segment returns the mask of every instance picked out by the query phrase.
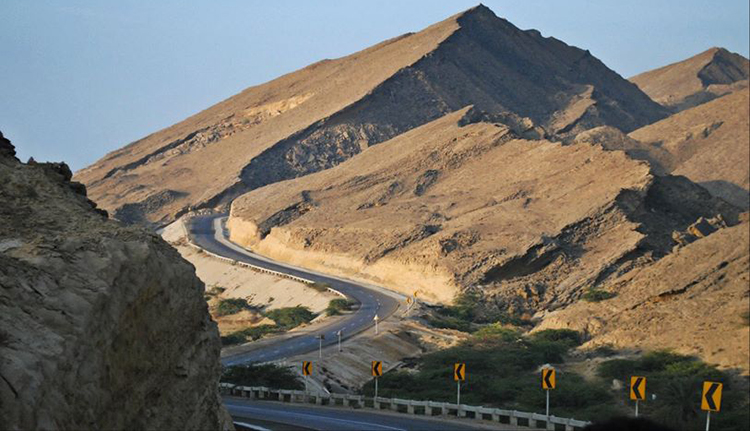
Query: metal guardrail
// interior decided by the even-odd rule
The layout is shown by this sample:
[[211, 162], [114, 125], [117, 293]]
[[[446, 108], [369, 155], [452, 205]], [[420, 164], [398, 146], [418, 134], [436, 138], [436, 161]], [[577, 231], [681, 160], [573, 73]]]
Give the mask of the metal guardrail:
[[563, 426], [566, 431], [580, 430], [591, 423], [589, 422], [540, 414], [494, 408], [440, 402], [407, 400], [395, 398], [372, 398], [359, 395], [311, 393], [298, 390], [280, 390], [263, 387], [253, 387], [236, 385], [229, 383], [220, 383], [220, 390], [222, 394], [239, 396], [252, 399], [271, 400], [294, 403], [300, 403], [358, 408], [372, 408], [378, 410], [387, 410], [415, 415], [434, 416], [452, 416], [508, 424], [512, 426], [538, 428], [543, 422], [545, 430], [556, 430], [558, 425]]
[[[185, 235], [188, 245], [214, 258], [222, 260], [230, 263], [233, 265], [237, 265], [248, 268], [254, 271], [271, 275], [282, 278], [290, 279], [299, 282], [310, 285], [316, 283], [311, 280], [272, 270], [259, 266], [227, 258], [204, 249], [192, 242], [192, 241], [188, 230], [183, 221], [183, 228], [185, 231]], [[338, 290], [328, 287], [326, 290], [343, 298], [347, 298], [347, 296]]]

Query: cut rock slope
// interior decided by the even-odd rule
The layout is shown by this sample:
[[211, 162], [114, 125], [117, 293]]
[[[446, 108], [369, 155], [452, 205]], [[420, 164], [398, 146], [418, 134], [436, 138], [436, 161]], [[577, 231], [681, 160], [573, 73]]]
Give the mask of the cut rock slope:
[[93, 200], [125, 222], [165, 224], [190, 209], [221, 206], [245, 192], [273, 183], [330, 168], [370, 147], [469, 105], [533, 138], [545, 135], [566, 136], [600, 125], [610, 125], [627, 132], [665, 117], [667, 111], [587, 52], [532, 30], [522, 31], [481, 5], [416, 33], [404, 35], [343, 58], [323, 61], [243, 92], [188, 119], [116, 151], [75, 175], [88, 186]]
[[232, 429], [232, 423], [221, 404], [217, 389], [220, 345], [216, 324], [211, 321], [203, 295], [203, 287], [192, 266], [180, 258], [180, 254], [155, 235], [138, 228], [125, 228], [95, 210], [82, 185], [70, 182], [71, 173], [65, 164], [21, 164], [14, 156], [13, 146], [0, 135], [0, 334], [0, 427], [4, 429]]

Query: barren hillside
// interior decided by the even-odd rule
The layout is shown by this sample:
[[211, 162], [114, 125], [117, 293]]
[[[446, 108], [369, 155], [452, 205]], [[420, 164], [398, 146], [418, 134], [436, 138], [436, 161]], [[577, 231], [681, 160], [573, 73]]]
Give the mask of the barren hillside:
[[585, 144], [564, 145], [543, 140], [525, 140], [505, 125], [486, 122], [475, 110], [466, 108], [385, 142], [332, 169], [289, 181], [270, 185], [244, 195], [233, 203], [229, 225], [233, 239], [274, 257], [312, 267], [320, 267], [352, 277], [370, 279], [407, 292], [420, 287], [431, 300], [450, 301], [459, 289], [481, 285], [500, 308], [516, 314], [532, 314], [539, 310], [559, 307], [577, 301], [587, 288], [604, 284], [608, 279], [634, 267], [645, 265], [671, 252], [673, 230], [683, 230], [700, 217], [723, 213], [731, 223], [738, 211], [683, 177], [653, 177], [647, 163], [633, 160], [621, 152], [604, 151], [600, 146]]
[[630, 80], [657, 102], [677, 112], [693, 107], [742, 88], [747, 87], [750, 76], [750, 62], [742, 56], [722, 48], [712, 48], [691, 58], [634, 76]]
[[686, 110], [626, 135], [614, 128], [605, 126], [592, 129], [575, 136], [575, 142], [597, 144], [608, 150], [623, 150], [634, 159], [648, 160], [657, 174], [683, 175], [707, 189], [713, 194], [743, 209], [750, 209], [750, 90], [747, 88]]
[[230, 202], [234, 197], [264, 185], [330, 168], [370, 147], [470, 104], [492, 115], [494, 120], [524, 129], [529, 136], [553, 135], [566, 136], [595, 126], [610, 125], [627, 132], [665, 117], [666, 110], [587, 52], [532, 30], [522, 31], [481, 5], [416, 33], [395, 38], [358, 53], [335, 60], [325, 60], [260, 86], [250, 88], [184, 121], [113, 152], [95, 164], [77, 173], [76, 178], [86, 184], [93, 199], [117, 218], [130, 223], [166, 223], [191, 208], [212, 207]]
[[579, 302], [567, 308], [551, 313], [538, 328], [570, 328], [582, 331], [590, 337], [589, 346], [607, 345], [628, 349], [636, 348], [653, 350], [671, 347], [684, 354], [696, 355], [709, 362], [742, 370], [745, 375], [750, 371], [749, 357], [750, 331], [747, 320], [750, 278], [748, 271], [750, 264], [749, 224], [745, 222], [741, 225], [722, 230], [679, 249], [649, 267], [627, 273], [615, 279], [611, 283], [618, 296], [605, 302]]

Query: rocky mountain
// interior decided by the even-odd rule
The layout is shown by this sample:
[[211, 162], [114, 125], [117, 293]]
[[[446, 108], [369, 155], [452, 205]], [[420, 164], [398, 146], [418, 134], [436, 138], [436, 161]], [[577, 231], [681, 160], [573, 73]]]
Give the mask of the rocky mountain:
[[668, 111], [587, 52], [532, 30], [522, 31], [481, 5], [413, 34], [407, 34], [337, 60], [325, 60], [257, 87], [252, 87], [180, 123], [146, 137], [112, 153], [75, 175], [87, 186], [94, 201], [124, 222], [164, 224], [191, 209], [225, 205], [241, 194], [269, 184], [330, 168], [371, 147], [471, 104], [496, 121], [522, 131], [528, 137], [564, 138], [599, 125], [609, 125], [628, 132], [665, 117]]
[[575, 141], [602, 145], [606, 149], [624, 151], [635, 159], [647, 160], [658, 174], [683, 175], [707, 189], [714, 195], [746, 210], [750, 207], [750, 89], [745, 88], [736, 92], [685, 110], [653, 124], [641, 128], [626, 135], [616, 129], [606, 126], [591, 129], [576, 136]]
[[748, 86], [748, 80], [750, 76], [750, 63], [747, 58], [722, 48], [712, 48], [688, 59], [637, 75], [629, 79], [654, 100], [676, 112], [704, 103], [718, 97]]
[[203, 295], [203, 285], [190, 264], [180, 258], [179, 254], [157, 236], [140, 228], [128, 228], [110, 220], [87, 199], [84, 185], [70, 181], [72, 173], [64, 163], [24, 164], [16, 160], [14, 147], [0, 134], [0, 325], [0, 429], [232, 429], [232, 423], [221, 404], [217, 389], [220, 345], [216, 324], [211, 321]]
[[544, 140], [528, 140], [506, 125], [490, 122], [474, 108], [465, 108], [387, 141], [331, 169], [300, 178], [273, 184], [243, 195], [232, 204], [229, 223], [232, 239], [278, 259], [370, 281], [408, 292], [420, 287], [426, 299], [448, 302], [462, 289], [480, 286], [504, 310], [513, 314], [530, 316], [539, 311], [558, 308], [578, 301], [588, 289], [601, 288], [623, 273], [655, 261], [670, 253], [676, 244], [672, 232], [682, 231], [701, 217], [722, 216], [729, 225], [735, 224], [739, 210], [683, 177], [655, 176], [647, 163], [631, 159], [624, 153], [585, 143], [565, 145]]
[[687, 245], [640, 271], [631, 271], [615, 278], [612, 283], [616, 288], [617, 296], [602, 303], [581, 301], [549, 314], [538, 328], [569, 328], [581, 331], [589, 335], [588, 347], [607, 345], [627, 349], [657, 350], [670, 347], [684, 354], [697, 355], [708, 362], [741, 370], [746, 375], [750, 370], [750, 333], [747, 320], [750, 278], [748, 270], [750, 266], [750, 226], [746, 220], [740, 225], [721, 230]]

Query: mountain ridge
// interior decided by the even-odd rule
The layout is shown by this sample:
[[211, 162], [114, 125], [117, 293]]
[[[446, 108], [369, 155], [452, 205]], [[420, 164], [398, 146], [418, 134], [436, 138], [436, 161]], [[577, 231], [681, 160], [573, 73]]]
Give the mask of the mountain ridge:
[[[510, 122], [544, 134], [567, 135], [602, 124], [614, 125], [628, 131], [663, 117], [667, 112], [634, 86], [585, 51], [552, 38], [543, 38], [537, 30], [522, 31], [481, 5], [432, 25], [420, 32], [401, 36], [339, 59], [323, 61], [246, 90], [186, 120], [117, 151], [75, 175], [86, 184], [95, 200], [119, 219], [130, 223], [163, 224], [192, 209], [225, 206], [244, 192], [274, 182], [330, 168], [369, 147], [470, 104]], [[255, 100], [254, 104], [237, 106], [242, 98]], [[368, 82], [353, 89], [343, 83]], [[358, 70], [366, 70], [370, 77], [356, 75]], [[398, 65], [386, 62], [398, 57]]]
[[720, 47], [714, 47], [688, 58], [631, 77], [629, 81], [633, 82], [654, 100], [676, 112], [691, 108], [742, 88], [747, 87], [750, 74], [750, 63], [747, 58]]

